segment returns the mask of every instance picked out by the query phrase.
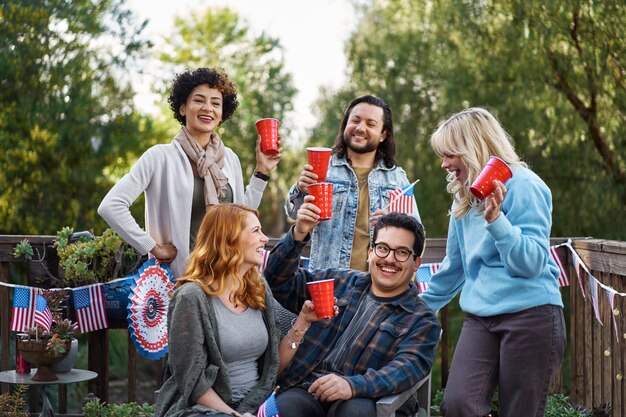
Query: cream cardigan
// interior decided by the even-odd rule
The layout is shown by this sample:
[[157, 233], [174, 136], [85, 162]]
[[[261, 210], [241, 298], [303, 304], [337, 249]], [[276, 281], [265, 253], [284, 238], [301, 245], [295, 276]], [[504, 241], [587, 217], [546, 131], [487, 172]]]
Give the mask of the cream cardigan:
[[[174, 140], [171, 144], [156, 145], [147, 150], [133, 166], [128, 174], [118, 181], [106, 195], [98, 208], [98, 212], [104, 219], [118, 234], [141, 254], [148, 254], [157, 243], [162, 244], [170, 242], [177, 248], [177, 255], [171, 265], [175, 278], [182, 276], [190, 251], [189, 241], [194, 181], [192, 169], [189, 160], [179, 144]], [[253, 176], [244, 192], [244, 186], [241, 165], [237, 155], [227, 146], [223, 170], [232, 189], [234, 202], [257, 209], [267, 182]], [[143, 230], [132, 216], [129, 208], [142, 192], [145, 192], [145, 217], [146, 231]]]

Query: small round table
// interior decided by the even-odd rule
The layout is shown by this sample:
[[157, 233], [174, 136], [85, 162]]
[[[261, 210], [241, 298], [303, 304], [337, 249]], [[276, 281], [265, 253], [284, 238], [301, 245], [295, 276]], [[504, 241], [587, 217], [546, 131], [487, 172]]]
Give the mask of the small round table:
[[45, 386], [50, 385], [68, 384], [88, 381], [96, 378], [98, 374], [92, 371], [80, 369], [72, 369], [71, 371], [64, 373], [56, 373], [59, 379], [54, 381], [47, 381], [43, 382], [39, 381], [32, 381], [31, 378], [35, 375], [37, 368], [32, 368], [30, 374], [24, 374], [16, 373], [15, 370], [5, 371], [0, 372], [0, 383], [5, 383], [19, 385], [39, 385], [43, 402], [43, 406], [42, 415], [51, 416], [55, 416], [45, 390]]

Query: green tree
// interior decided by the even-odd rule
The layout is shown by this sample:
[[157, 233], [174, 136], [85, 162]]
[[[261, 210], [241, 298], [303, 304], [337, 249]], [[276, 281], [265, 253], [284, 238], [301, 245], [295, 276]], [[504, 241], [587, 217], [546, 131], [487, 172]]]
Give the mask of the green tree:
[[[240, 158], [245, 179], [250, 177], [255, 166], [255, 144], [256, 138], [255, 121], [261, 118], [270, 117], [285, 121], [287, 113], [293, 109], [292, 102], [295, 92], [291, 75], [285, 72], [282, 48], [277, 40], [265, 34], [253, 35], [243, 20], [234, 12], [227, 8], [216, 8], [175, 20], [175, 34], [167, 39], [166, 51], [159, 58], [172, 69], [172, 74], [185, 68], [208, 67], [222, 67], [237, 86], [240, 106], [231, 119], [222, 126], [218, 132], [226, 145], [232, 148]], [[282, 207], [286, 190], [285, 172], [289, 172], [296, 168], [285, 154], [279, 165], [278, 172], [273, 174], [266, 190], [260, 207], [261, 219], [267, 231], [276, 236], [283, 232], [285, 223]], [[284, 138], [290, 134], [289, 127], [281, 124], [280, 133]]]
[[68, 223], [78, 230], [104, 224], [96, 213], [97, 206], [112, 183], [109, 173], [118, 170], [128, 155], [133, 155], [151, 125], [135, 113], [132, 101], [134, 93], [123, 75], [149, 44], [139, 36], [144, 26], [137, 23], [120, 0], [106, 0], [95, 3], [87, 0], [66, 1], [54, 0], [6, 0], [0, 6], [0, 156], [0, 233], [52, 234]]
[[[626, 5], [620, 2], [589, 2], [566, 0], [548, 4], [540, 1], [470, 1], [372, 0], [363, 7], [360, 23], [348, 43], [349, 82], [339, 93], [319, 103], [320, 114], [326, 114], [350, 96], [366, 92], [379, 95], [391, 104], [396, 125], [400, 164], [406, 169], [410, 178], [422, 178], [415, 192], [430, 237], [445, 236], [447, 222], [445, 215], [451, 201], [444, 190], [444, 173], [439, 167], [440, 162], [428, 145], [428, 138], [441, 119], [468, 106], [486, 106], [492, 109], [515, 140], [517, 150], [552, 189], [554, 205], [553, 236], [588, 236], [622, 239], [626, 236], [626, 226], [611, 219], [624, 217], [626, 207], [625, 158], [626, 127], [623, 122], [626, 115], [625, 58], [623, 41], [626, 34]], [[320, 122], [320, 126], [336, 122], [333, 116]]]

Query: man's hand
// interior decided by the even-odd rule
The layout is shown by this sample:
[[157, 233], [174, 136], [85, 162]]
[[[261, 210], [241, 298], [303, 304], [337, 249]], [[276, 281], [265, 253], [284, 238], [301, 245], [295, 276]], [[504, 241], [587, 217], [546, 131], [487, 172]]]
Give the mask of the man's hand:
[[370, 215], [370, 226], [374, 227], [380, 218], [384, 215], [388, 214], [388, 210], [378, 209], [375, 212]]
[[321, 211], [319, 208], [312, 203], [316, 198], [312, 196], [308, 195], [304, 197], [304, 201], [297, 213], [295, 226], [293, 230], [293, 236], [296, 241], [303, 241], [306, 237], [315, 227], [318, 224]]
[[[256, 142], [255, 152], [256, 154], [256, 166], [255, 170], [264, 174], [269, 175], [277, 166], [282, 156], [282, 147], [279, 148], [279, 152], [274, 155], [265, 155], [261, 150], [261, 139], [259, 135]], [[279, 142], [280, 144], [280, 137]]]
[[316, 182], [318, 178], [317, 174], [313, 173], [313, 168], [310, 164], [305, 164], [298, 180], [296, 184], [297, 189], [301, 192], [304, 193], [308, 192], [308, 186]]
[[352, 398], [352, 390], [348, 381], [335, 374], [329, 374], [319, 378], [312, 384], [308, 390], [309, 393], [313, 394], [316, 400], [321, 401], [326, 401], [347, 400]]
[[169, 243], [159, 244], [157, 243], [153, 249], [151, 250], [151, 254], [157, 259], [167, 263], [171, 263], [177, 255], [177, 248], [173, 244], [168, 242]]

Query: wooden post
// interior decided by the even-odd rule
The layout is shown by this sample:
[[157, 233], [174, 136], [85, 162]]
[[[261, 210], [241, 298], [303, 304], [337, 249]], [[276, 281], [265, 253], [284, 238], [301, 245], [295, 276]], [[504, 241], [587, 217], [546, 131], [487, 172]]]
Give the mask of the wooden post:
[[88, 334], [88, 369], [98, 373], [98, 377], [88, 382], [88, 391], [93, 393], [103, 402], [109, 402], [108, 381], [109, 383], [108, 346], [108, 329], [93, 331]]

